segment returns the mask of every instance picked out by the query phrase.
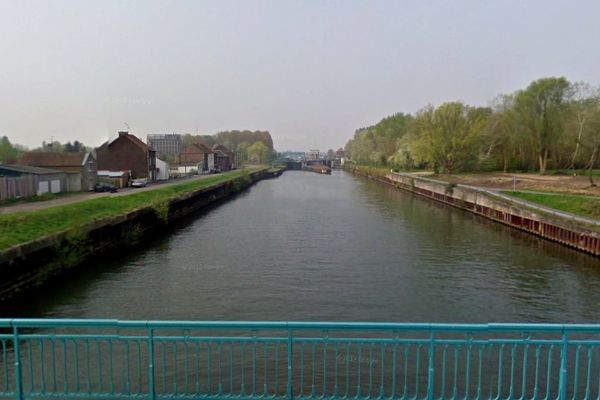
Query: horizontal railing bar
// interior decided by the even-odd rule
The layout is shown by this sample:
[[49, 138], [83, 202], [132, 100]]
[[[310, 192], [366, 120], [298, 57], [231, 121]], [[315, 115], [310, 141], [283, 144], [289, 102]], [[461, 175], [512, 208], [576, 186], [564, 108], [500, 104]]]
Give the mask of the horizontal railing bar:
[[[127, 399], [134, 398], [141, 399], [145, 399], [150, 397], [148, 393], [139, 394], [100, 392], [71, 392], [67, 393], [55, 392], [32, 392], [27, 395], [33, 397], [69, 399], [67, 398], [80, 399], [99, 398], [108, 400]], [[156, 394], [154, 399], [178, 399], [185, 400], [189, 399], [216, 400], [228, 399], [235, 400], [254, 400], [277, 399], [287, 399], [286, 395], [244, 395], [223, 393], [219, 395], [211, 394]], [[358, 399], [368, 399], [365, 397], [358, 397], [350, 396], [347, 398]], [[333, 396], [318, 397], [328, 399], [333, 398]], [[3, 393], [0, 398], [5, 397]], [[344, 397], [335, 397], [340, 399]]]
[[487, 331], [555, 332], [580, 332], [591, 331], [600, 332], [600, 324], [562, 324], [500, 323], [478, 324], [424, 323], [391, 323], [369, 322], [299, 322], [237, 321], [127, 321], [111, 319], [0, 319], [0, 328], [84, 327], [124, 328], [152, 328], [156, 329], [165, 328], [247, 329], [282, 330], [292, 329], [297, 330], [387, 330], [412, 331], [466, 331], [470, 332]]
[[[273, 337], [257, 336], [255, 337], [247, 336], [183, 336], [179, 335], [175, 336], [163, 336], [153, 335], [154, 341], [172, 341], [183, 342], [185, 341], [194, 342], [198, 341], [203, 342], [224, 342], [228, 343], [239, 342], [265, 342], [274, 343], [287, 341], [287, 337]], [[98, 335], [90, 334], [21, 334], [18, 336], [22, 339], [33, 339], [38, 340], [45, 339], [68, 340], [75, 340], [92, 339], [97, 340], [140, 341], [147, 340], [149, 336], [132, 336], [114, 335], [100, 334]]]
[[[288, 399], [286, 395], [248, 395], [228, 394], [224, 393], [219, 395], [209, 394], [165, 394], [167, 395], [156, 394], [154, 398], [158, 400], [165, 399], [190, 400], [200, 399], [205, 400], [220, 400], [224, 399], [239, 400], [263, 400], [267, 399], [280, 400]], [[79, 399], [100, 398], [104, 400], [137, 399], [146, 399], [150, 398], [148, 393], [139, 394], [103, 393], [56, 393], [48, 392], [46, 393], [29, 393], [28, 395], [32, 397], [71, 399]], [[331, 395], [321, 396], [312, 396], [296, 395], [293, 399], [300, 400], [313, 400], [317, 399], [322, 400], [372, 400], [374, 397], [350, 395], [345, 396], [341, 395], [335, 396]], [[384, 400], [393, 399], [389, 397], [380, 397]], [[11, 396], [0, 395], [0, 398], [9, 397]], [[418, 400], [425, 399], [422, 395]]]
[[[53, 392], [30, 392], [27, 396], [34, 397], [39, 397], [69, 399], [94, 398], [99, 397], [106, 400], [129, 399], [133, 398], [140, 399], [144, 399], [149, 398], [149, 393], [144, 393], [140, 394], [130, 393], [90, 392], [71, 392], [67, 393]], [[220, 400], [224, 399], [239, 400], [244, 400], [287, 399], [287, 395], [244, 395], [223, 393], [219, 395], [211, 394], [189, 394], [156, 394], [155, 399], [172, 399], [191, 400], [195, 399], [210, 400]], [[372, 400], [374, 397], [352, 395], [344, 396], [335, 396], [331, 395], [321, 396], [311, 396], [295, 395], [293, 399], [302, 400], [312, 400], [316, 399], [325, 400], [343, 399], [362, 400]], [[5, 394], [3, 393], [0, 398], [6, 397], [10, 398], [11, 394]], [[382, 397], [382, 399], [389, 399], [389, 397]]]
[[[129, 399], [133, 398], [140, 399], [148, 399], [150, 394], [146, 393], [139, 394], [135, 393], [130, 394], [126, 393], [94, 392], [71, 392], [67, 393], [61, 392], [29, 392], [27, 397], [48, 398], [56, 398], [65, 399], [69, 398], [78, 399], [88, 399], [92, 398], [111, 399], [117, 400], [118, 399]], [[170, 395], [159, 396], [156, 398], [180, 398]]]
[[[487, 339], [445, 339], [437, 338], [433, 339], [421, 338], [367, 338], [345, 337], [303, 337], [292, 339], [294, 343], [321, 343], [342, 344], [346, 343], [399, 344], [426, 344], [433, 343], [439, 345], [462, 345], [466, 344], [479, 345], [493, 344], [498, 345], [504, 344], [535, 345], [563, 345], [563, 339], [497, 339], [493, 338]], [[287, 341], [288, 337], [250, 336], [153, 336], [154, 341], [177, 342], [206, 342], [239, 343], [243, 342], [282, 343]], [[149, 336], [130, 336], [102, 334], [98, 335], [90, 334], [20, 334], [19, 337], [24, 340], [41, 340], [45, 339], [66, 340], [85, 340], [90, 339], [100, 341], [104, 340], [121, 341], [142, 341], [147, 340]], [[600, 346], [600, 340], [579, 340], [571, 339], [566, 342], [571, 345]], [[12, 339], [13, 335], [8, 335], [6, 339]]]
[[[287, 341], [286, 337], [259, 336], [255, 337], [247, 336], [153, 336], [155, 342], [187, 342], [242, 343], [254, 342], [263, 343], [283, 343]], [[433, 340], [422, 338], [367, 338], [333, 337], [323, 338], [319, 337], [307, 338], [293, 338], [293, 343], [322, 343], [327, 342], [333, 344], [355, 343], [392, 344], [429, 344]], [[490, 344], [497, 345], [505, 344], [532, 345], [560, 345], [564, 342], [560, 339], [459, 339], [441, 339], [435, 338], [432, 343], [439, 345], [486, 345]], [[95, 335], [89, 334], [79, 335], [75, 334], [23, 334], [18, 337], [24, 340], [32, 339], [37, 340], [85, 340], [89, 339], [99, 341], [105, 340], [118, 341], [142, 341], [147, 340], [148, 336]], [[567, 340], [568, 345], [600, 346], [600, 340]]]

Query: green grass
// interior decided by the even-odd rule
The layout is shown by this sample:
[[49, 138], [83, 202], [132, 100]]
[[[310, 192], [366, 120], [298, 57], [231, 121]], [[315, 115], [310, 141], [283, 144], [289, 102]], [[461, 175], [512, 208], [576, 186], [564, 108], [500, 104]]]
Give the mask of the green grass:
[[128, 195], [113, 197], [105, 197], [29, 212], [23, 212], [12, 214], [0, 215], [0, 250], [29, 241], [40, 238], [47, 235], [79, 228], [95, 220], [126, 214], [137, 209], [160, 204], [171, 199], [194, 191], [237, 178], [243, 177], [248, 174], [248, 170], [237, 170], [197, 180], [172, 185]]
[[506, 194], [551, 208], [590, 218], [600, 219], [600, 197], [596, 196], [587, 196], [549, 193], [538, 193], [505, 191]]
[[384, 177], [388, 173], [390, 172], [390, 168], [386, 167], [380, 167], [368, 166], [356, 164], [346, 164], [343, 168], [344, 170], [351, 171], [355, 170], [362, 174], [366, 174], [372, 176]]
[[282, 171], [285, 169], [285, 165], [277, 165], [273, 167], [270, 167], [267, 171], [267, 172], [274, 173]]
[[47, 201], [52, 200], [60, 197], [55, 194], [51, 193], [46, 193], [41, 195], [22, 198], [13, 198], [2, 200], [0, 202], [0, 207], [26, 203]]

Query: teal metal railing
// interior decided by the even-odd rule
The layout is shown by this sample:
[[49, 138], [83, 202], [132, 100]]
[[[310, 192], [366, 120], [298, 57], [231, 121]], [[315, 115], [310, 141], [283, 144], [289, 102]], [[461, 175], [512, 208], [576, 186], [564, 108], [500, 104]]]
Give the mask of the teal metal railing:
[[0, 319], [0, 398], [18, 399], [75, 398], [127, 399], [132, 398], [159, 399], [413, 399], [600, 399], [600, 325], [516, 324], [424, 324], [378, 323], [133, 321], [102, 320]]

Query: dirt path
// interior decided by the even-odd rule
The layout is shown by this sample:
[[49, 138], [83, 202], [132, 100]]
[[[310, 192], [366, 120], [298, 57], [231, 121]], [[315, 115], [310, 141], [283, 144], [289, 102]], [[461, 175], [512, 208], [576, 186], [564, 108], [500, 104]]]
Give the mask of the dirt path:
[[[513, 190], [513, 177], [516, 178], [516, 190], [523, 190], [564, 193], [600, 196], [600, 186], [591, 187], [587, 176], [547, 175], [540, 175], [520, 173], [483, 173], [479, 174], [444, 175], [440, 174], [428, 176], [435, 179], [468, 185], [497, 189]], [[600, 185], [600, 179], [596, 179], [598, 180]]]
[[85, 192], [61, 196], [55, 199], [44, 201], [23, 203], [19, 203], [0, 207], [0, 215], [13, 213], [34, 211], [42, 209], [54, 207], [62, 205], [75, 203], [92, 199], [103, 197], [115, 197], [128, 195], [171, 185], [179, 184], [185, 182], [202, 179], [213, 175], [200, 175], [182, 179], [175, 180], [164, 183], [155, 183], [142, 188], [125, 188], [121, 189], [116, 193], [105, 193]]

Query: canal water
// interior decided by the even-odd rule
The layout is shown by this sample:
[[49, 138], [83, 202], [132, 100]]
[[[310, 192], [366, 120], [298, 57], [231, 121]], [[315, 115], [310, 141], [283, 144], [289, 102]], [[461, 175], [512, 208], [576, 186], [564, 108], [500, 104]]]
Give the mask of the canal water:
[[600, 322], [600, 260], [453, 208], [338, 171], [329, 176], [290, 170], [278, 179], [262, 181], [238, 196], [188, 220], [129, 254], [108, 254], [11, 304], [0, 304], [0, 317], [34, 317], [207, 320], [286, 320], [448, 322]]

